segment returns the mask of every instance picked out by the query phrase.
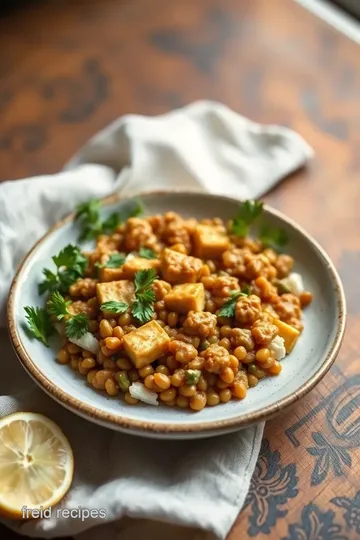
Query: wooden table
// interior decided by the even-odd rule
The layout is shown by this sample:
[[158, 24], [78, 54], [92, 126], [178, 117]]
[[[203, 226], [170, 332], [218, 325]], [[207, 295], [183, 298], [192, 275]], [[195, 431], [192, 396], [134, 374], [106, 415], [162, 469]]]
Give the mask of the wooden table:
[[123, 113], [157, 114], [202, 98], [219, 100], [257, 121], [285, 124], [300, 132], [316, 150], [316, 158], [308, 169], [295, 174], [267, 196], [266, 200], [299, 222], [326, 248], [340, 272], [348, 297], [348, 324], [346, 336], [337, 363], [319, 386], [291, 411], [267, 424], [262, 450], [246, 504], [228, 540], [252, 538], [279, 540], [351, 540], [360, 537], [360, 483], [358, 471], [360, 439], [360, 385], [358, 339], [360, 331], [360, 187], [360, 47], [290, 0], [92, 0], [53, 0], [40, 7], [36, 2], [23, 12], [15, 12], [0, 21], [0, 179], [10, 179], [58, 171], [66, 160], [95, 132]]

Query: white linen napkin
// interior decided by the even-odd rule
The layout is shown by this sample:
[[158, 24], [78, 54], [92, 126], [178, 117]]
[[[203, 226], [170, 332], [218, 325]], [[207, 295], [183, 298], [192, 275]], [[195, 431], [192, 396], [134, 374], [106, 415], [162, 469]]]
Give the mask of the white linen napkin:
[[[106, 517], [94, 519], [58, 518], [41, 519], [24, 523], [5, 522], [25, 535], [45, 538], [79, 535], [79, 539], [98, 540], [105, 536], [109, 540], [138, 540], [143, 538], [197, 540], [208, 538], [225, 539], [244, 502], [259, 451], [263, 430], [263, 423], [231, 435], [204, 440], [186, 441], [147, 440], [114, 432], [78, 418], [53, 401], [39, 389], [24, 372], [11, 349], [6, 330], [2, 327], [0, 334], [2, 373], [0, 380], [0, 417], [15, 411], [28, 410], [45, 414], [59, 424], [71, 442], [75, 456], [75, 475], [71, 490], [59, 506], [65, 508], [105, 509]], [[126, 116], [116, 121], [86, 144], [61, 173], [0, 184], [0, 323], [4, 327], [7, 294], [13, 274], [31, 245], [57, 220], [74, 209], [77, 204], [93, 197], [103, 197], [116, 190], [127, 195], [150, 189], [202, 189], [215, 193], [229, 194], [241, 198], [254, 198], [262, 195], [284, 177], [304, 164], [312, 155], [312, 150], [298, 134], [279, 126], [262, 126], [248, 120], [221, 104], [212, 102], [197, 102], [182, 109], [157, 117]]]

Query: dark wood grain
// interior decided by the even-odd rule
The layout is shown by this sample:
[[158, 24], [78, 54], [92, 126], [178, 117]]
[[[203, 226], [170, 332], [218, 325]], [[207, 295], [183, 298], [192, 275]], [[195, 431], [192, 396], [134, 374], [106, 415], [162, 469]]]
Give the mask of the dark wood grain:
[[349, 315], [347, 333], [336, 365], [317, 388], [291, 411], [267, 424], [262, 452], [245, 508], [229, 536], [229, 540], [252, 538], [325, 540], [354, 539], [360, 536], [360, 486], [358, 461], [360, 442], [360, 388], [358, 340], [360, 329], [359, 277], [360, 273], [360, 187], [360, 50], [358, 46], [290, 0], [146, 0], [61, 0], [52, 0], [8, 15], [0, 20], [0, 176], [2, 180], [58, 171], [76, 150], [95, 132], [123, 113], [158, 114], [201, 98], [219, 100], [257, 121], [287, 125], [301, 133], [315, 149], [316, 157], [308, 169], [293, 175], [266, 197], [269, 202], [299, 222], [325, 247], [340, 271], [349, 301]]

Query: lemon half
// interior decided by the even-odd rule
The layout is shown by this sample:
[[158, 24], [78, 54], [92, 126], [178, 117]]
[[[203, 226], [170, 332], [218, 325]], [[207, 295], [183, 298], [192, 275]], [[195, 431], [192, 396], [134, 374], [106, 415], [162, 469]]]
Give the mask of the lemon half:
[[0, 419], [0, 512], [8, 517], [15, 519], [25, 518], [23, 508], [25, 507], [30, 510], [26, 517], [31, 517], [31, 510], [45, 509], [56, 504], [64, 497], [72, 482], [74, 465], [73, 453], [70, 444], [61, 430], [53, 421], [42, 415], [28, 412], [19, 412]]

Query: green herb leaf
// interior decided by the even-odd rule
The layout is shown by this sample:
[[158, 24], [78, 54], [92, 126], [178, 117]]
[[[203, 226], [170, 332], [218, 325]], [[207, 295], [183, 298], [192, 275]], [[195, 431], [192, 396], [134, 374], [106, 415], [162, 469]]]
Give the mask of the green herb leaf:
[[81, 223], [81, 232], [79, 236], [79, 241], [94, 239], [101, 234], [111, 234], [119, 225], [130, 217], [134, 217], [144, 212], [140, 200], [135, 199], [129, 207], [118, 213], [113, 213], [103, 221], [101, 221], [100, 213], [101, 203], [97, 198], [82, 204], [77, 207], [76, 219]]
[[139, 256], [143, 258], [150, 259], [155, 259], [157, 258], [157, 254], [150, 248], [140, 247], [139, 252]]
[[263, 204], [261, 201], [245, 200], [238, 213], [234, 219], [232, 224], [231, 233], [237, 236], [241, 236], [242, 237], [247, 235], [249, 231], [250, 226], [256, 221], [261, 214], [263, 209]]
[[65, 301], [64, 297], [56, 290], [50, 297], [47, 303], [47, 310], [51, 315], [55, 315], [60, 322], [63, 318], [69, 314], [68, 307], [71, 303], [71, 301]]
[[156, 270], [151, 268], [152, 269], [147, 269], [141, 270], [138, 272], [136, 272], [134, 280], [135, 286], [135, 293], [136, 293], [150, 287], [157, 278], [157, 274]]
[[102, 223], [102, 234], [109, 234], [113, 233], [115, 229], [119, 226], [121, 222], [121, 218], [119, 214], [113, 213]]
[[89, 331], [89, 320], [87, 316], [83, 313], [79, 313], [68, 320], [65, 324], [65, 332], [68, 338], [72, 338], [79, 339]]
[[121, 213], [121, 221], [124, 222], [131, 217], [137, 217], [144, 214], [144, 209], [142, 201], [138, 198], [136, 198], [132, 200], [130, 204], [130, 208], [125, 208]]
[[247, 296], [247, 294], [241, 291], [233, 291], [231, 294], [230, 298], [223, 304], [218, 314], [218, 317], [234, 317], [235, 315], [235, 309], [237, 301], [240, 296]]
[[54, 332], [54, 328], [51, 320], [47, 311], [43, 308], [37, 307], [25, 306], [24, 309], [26, 313], [27, 327], [32, 336], [40, 341], [48, 347], [48, 339]]
[[268, 226], [264, 225], [260, 231], [259, 237], [265, 248], [266, 247], [271, 247], [276, 249], [284, 247], [288, 241], [288, 236], [285, 230], [278, 228], [271, 228]]
[[60, 287], [59, 279], [58, 275], [52, 272], [51, 270], [44, 268], [43, 271], [42, 271], [45, 277], [45, 280], [38, 284], [38, 291], [40, 295], [41, 295], [46, 292], [51, 292], [55, 290]]
[[85, 269], [88, 263], [87, 258], [83, 255], [78, 247], [70, 244], [58, 253], [60, 254], [51, 257], [57, 268], [57, 274], [48, 269], [43, 269], [45, 280], [38, 285], [39, 294], [42, 294], [47, 291], [52, 292], [58, 290], [63, 293], [67, 292], [69, 288], [76, 280], [84, 275]]
[[100, 307], [101, 311], [106, 311], [117, 314], [121, 314], [125, 312], [129, 307], [130, 306], [126, 303], [121, 301], [110, 301], [103, 303]]
[[151, 301], [148, 301], [143, 294], [139, 297], [135, 298], [133, 305], [132, 311], [133, 315], [137, 320], [143, 324], [151, 320], [154, 313], [154, 308], [155, 294]]
[[100, 209], [100, 201], [97, 199], [93, 199], [89, 201], [78, 205], [76, 214], [75, 219], [83, 218], [89, 223], [97, 223]]
[[78, 247], [71, 244], [69, 244], [59, 252], [59, 254], [52, 257], [53, 260], [58, 269], [63, 267], [70, 268], [82, 275], [87, 264], [87, 258], [83, 255]]
[[133, 316], [143, 324], [151, 320], [154, 313], [154, 305], [156, 298], [154, 291], [150, 288], [157, 277], [157, 272], [153, 269], [140, 270], [135, 275], [134, 281], [135, 283], [135, 298], [132, 309]]
[[118, 268], [124, 264], [126, 259], [126, 255], [119, 253], [115, 253], [111, 254], [108, 260], [103, 266], [107, 268]]
[[81, 232], [79, 236], [79, 241], [87, 240], [96, 238], [100, 234], [102, 233], [102, 228], [100, 218], [100, 201], [97, 199], [93, 199], [85, 203], [81, 204], [77, 207], [77, 211], [75, 219], [79, 221], [81, 225]]
[[199, 381], [201, 375], [201, 371], [200, 370], [196, 370], [188, 369], [189, 370], [185, 370], [185, 374], [186, 384], [190, 385], [197, 384]]

